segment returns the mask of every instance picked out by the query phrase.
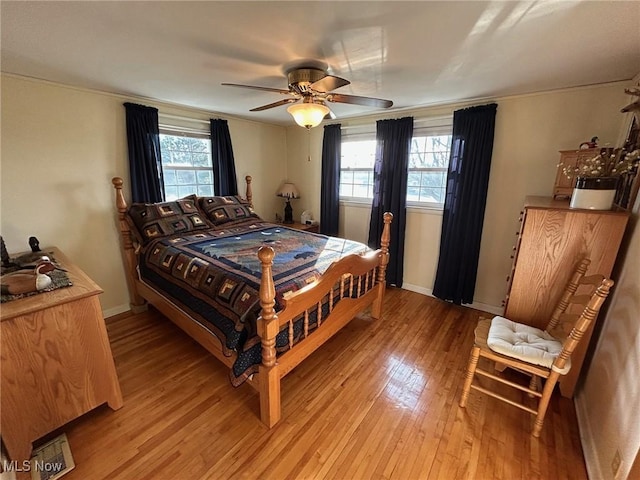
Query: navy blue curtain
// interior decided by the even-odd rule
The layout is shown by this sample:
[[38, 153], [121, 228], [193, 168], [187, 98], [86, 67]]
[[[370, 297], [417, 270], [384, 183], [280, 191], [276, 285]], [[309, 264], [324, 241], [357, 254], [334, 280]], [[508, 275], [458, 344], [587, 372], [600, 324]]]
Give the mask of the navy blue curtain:
[[406, 221], [406, 204], [408, 165], [409, 155], [413, 133], [413, 117], [405, 117], [400, 119], [384, 120], [377, 121], [376, 138], [376, 154], [374, 172], [374, 196], [372, 204], [368, 243], [371, 248], [379, 248], [381, 236], [384, 224], [382, 216], [384, 212], [389, 211], [394, 215], [391, 229], [390, 258], [386, 274], [387, 284], [402, 287], [403, 278], [404, 237]]
[[210, 119], [210, 125], [212, 152], [212, 158], [214, 178], [214, 194], [217, 196], [223, 196], [238, 195], [238, 191], [235, 166], [233, 151], [227, 120], [219, 119]]
[[320, 232], [326, 235], [337, 236], [339, 231], [339, 191], [340, 171], [341, 149], [341, 125], [338, 124], [324, 126], [324, 131], [322, 151], [321, 204], [320, 227]]
[[158, 118], [158, 109], [150, 107], [131, 103], [124, 103], [126, 111], [126, 122], [132, 202], [155, 203], [164, 201], [164, 185], [162, 173]]
[[457, 304], [472, 303], [475, 288], [480, 246], [492, 155], [497, 104], [489, 104], [460, 110], [454, 112], [452, 142], [444, 207], [439, 259], [433, 292], [434, 296]]

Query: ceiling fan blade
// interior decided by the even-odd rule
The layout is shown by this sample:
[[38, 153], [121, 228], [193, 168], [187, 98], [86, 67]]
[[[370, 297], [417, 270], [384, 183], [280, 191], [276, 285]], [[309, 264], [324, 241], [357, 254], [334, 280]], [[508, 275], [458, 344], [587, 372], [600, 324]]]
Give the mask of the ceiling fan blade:
[[330, 75], [326, 75], [326, 76], [310, 85], [310, 88], [318, 92], [326, 93], [333, 90], [350, 84], [348, 80], [338, 77]]
[[343, 103], [360, 105], [373, 107], [384, 108], [388, 108], [392, 106], [393, 102], [389, 100], [358, 96], [341, 94], [337, 93], [331, 93], [326, 95], [326, 100], [336, 103]]
[[289, 99], [285, 99], [269, 104], [254, 108], [250, 110], [251, 112], [267, 110], [268, 109], [284, 105], [297, 102], [299, 100], [296, 98], [287, 98]]
[[278, 89], [275, 88], [265, 87], [246, 85], [229, 83], [221, 83], [221, 85], [226, 86], [230, 86], [235, 87], [252, 89], [257, 90], [273, 92], [283, 94], [290, 94], [292, 93], [288, 90]]

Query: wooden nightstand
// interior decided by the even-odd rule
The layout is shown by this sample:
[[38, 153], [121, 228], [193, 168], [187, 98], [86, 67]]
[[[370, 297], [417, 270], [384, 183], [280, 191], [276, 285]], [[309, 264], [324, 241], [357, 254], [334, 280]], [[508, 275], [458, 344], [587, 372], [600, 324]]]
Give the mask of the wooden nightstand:
[[282, 224], [282, 225], [287, 227], [306, 231], [315, 233], [319, 233], [319, 224], [306, 224], [295, 222], [291, 224]]

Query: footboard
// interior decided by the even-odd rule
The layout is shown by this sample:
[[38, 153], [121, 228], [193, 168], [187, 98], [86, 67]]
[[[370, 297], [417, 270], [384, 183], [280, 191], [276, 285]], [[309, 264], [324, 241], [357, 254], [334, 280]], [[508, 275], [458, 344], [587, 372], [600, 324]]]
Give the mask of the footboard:
[[[262, 345], [262, 363], [259, 370], [259, 380], [261, 415], [262, 422], [271, 427], [279, 421], [281, 415], [280, 394], [280, 380], [344, 326], [360, 312], [371, 306], [373, 318], [380, 318], [386, 282], [386, 270], [389, 252], [391, 213], [385, 213], [381, 248], [363, 255], [350, 255], [333, 264], [318, 281], [292, 294], [284, 300], [282, 309], [276, 313], [274, 309], [275, 301], [275, 291], [272, 276], [272, 265], [275, 254], [271, 247], [261, 247], [258, 254], [262, 265], [262, 276], [260, 289], [261, 315], [258, 321], [258, 330]], [[276, 335], [284, 328], [288, 329], [289, 350], [276, 358]], [[297, 341], [294, 337], [294, 321], [302, 322], [302, 338]], [[309, 330], [313, 322], [314, 330]]]

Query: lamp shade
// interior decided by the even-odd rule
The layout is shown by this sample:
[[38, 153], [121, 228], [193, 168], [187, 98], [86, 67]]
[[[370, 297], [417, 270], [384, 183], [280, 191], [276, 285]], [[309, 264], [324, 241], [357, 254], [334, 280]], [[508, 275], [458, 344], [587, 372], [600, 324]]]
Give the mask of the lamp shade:
[[290, 199], [300, 198], [299, 192], [296, 186], [292, 183], [284, 183], [282, 187], [278, 191], [277, 196], [284, 197]]
[[325, 105], [314, 103], [303, 103], [301, 104], [293, 105], [287, 108], [287, 110], [293, 117], [297, 124], [308, 129], [312, 128], [320, 124], [324, 118], [329, 113], [329, 109]]

